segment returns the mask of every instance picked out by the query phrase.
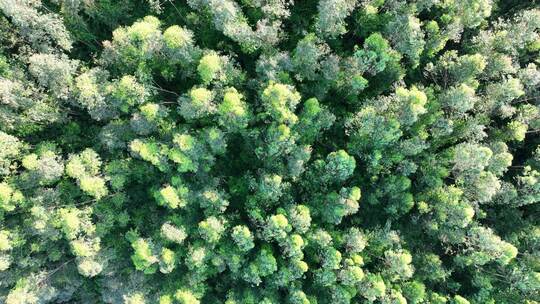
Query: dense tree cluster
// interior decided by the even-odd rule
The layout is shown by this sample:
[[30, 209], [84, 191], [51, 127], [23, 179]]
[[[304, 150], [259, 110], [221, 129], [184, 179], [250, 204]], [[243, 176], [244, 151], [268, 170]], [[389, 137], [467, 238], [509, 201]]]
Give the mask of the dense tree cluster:
[[230, 304], [341, 304], [364, 303], [397, 304], [540, 304], [540, 13], [538, 0], [166, 0], [0, 0], [0, 304], [68, 303], [179, 304], [217, 303]]

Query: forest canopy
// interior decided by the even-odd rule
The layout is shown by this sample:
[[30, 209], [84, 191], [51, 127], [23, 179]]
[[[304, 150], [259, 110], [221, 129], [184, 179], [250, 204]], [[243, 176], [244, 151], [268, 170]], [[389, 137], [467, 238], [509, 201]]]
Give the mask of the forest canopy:
[[539, 304], [540, 295], [540, 3], [533, 0], [230, 0], [0, 0], [0, 304], [78, 303], [158, 304], [356, 304]]

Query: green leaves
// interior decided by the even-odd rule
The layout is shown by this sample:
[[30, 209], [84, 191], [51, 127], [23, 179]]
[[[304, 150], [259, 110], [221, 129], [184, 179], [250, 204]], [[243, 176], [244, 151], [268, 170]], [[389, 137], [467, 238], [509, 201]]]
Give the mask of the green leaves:
[[324, 37], [334, 38], [347, 32], [345, 25], [345, 20], [355, 7], [358, 2], [355, 0], [320, 0], [318, 3], [318, 18], [315, 26], [318, 32]]
[[189, 91], [189, 95], [184, 98], [179, 99], [180, 105], [179, 110], [180, 114], [188, 120], [199, 119], [214, 113], [216, 111], [214, 103], [212, 101], [214, 97], [212, 92], [204, 88], [195, 88]]
[[250, 231], [246, 226], [238, 225], [233, 228], [232, 233], [232, 237], [237, 246], [243, 251], [248, 251], [254, 247], [253, 236]]
[[185, 199], [188, 192], [188, 188], [181, 186], [177, 187], [173, 187], [169, 185], [160, 189], [159, 191], [154, 192], [154, 196], [156, 199], [159, 205], [166, 206], [173, 209], [184, 207], [187, 203]]
[[198, 223], [198, 229], [199, 233], [203, 239], [209, 243], [217, 243], [220, 239], [225, 231], [225, 222], [217, 217], [212, 216]]
[[101, 161], [96, 152], [91, 149], [87, 149], [77, 155], [73, 155], [68, 161], [66, 168], [66, 173], [71, 177], [76, 179], [80, 187], [84, 192], [98, 200], [102, 198], [108, 194], [108, 190], [103, 177], [97, 175], [100, 173]]
[[363, 69], [365, 71], [371, 74], [375, 74], [383, 71], [386, 67], [387, 62], [392, 59], [391, 54], [390, 55], [391, 50], [388, 41], [379, 33], [372, 33], [364, 42], [364, 48], [356, 51], [354, 54], [355, 58], [360, 61], [360, 65]]
[[157, 268], [156, 264], [159, 260], [153, 253], [154, 249], [152, 243], [144, 239], [140, 238], [132, 242], [132, 246], [134, 253], [131, 257], [134, 265], [137, 270], [140, 270], [147, 274], [151, 274], [156, 272]]
[[211, 82], [215, 78], [217, 77], [222, 68], [221, 66], [220, 57], [215, 52], [211, 52], [211, 53], [204, 55], [201, 59], [197, 68], [200, 77], [203, 83], [207, 84]]
[[181, 27], [177, 25], [174, 25], [167, 28], [163, 33], [163, 37], [164, 41], [168, 48], [173, 49], [178, 49], [183, 48], [193, 43], [193, 33], [187, 29]]
[[0, 303], [79, 303], [94, 301], [107, 303], [344, 304], [359, 303], [404, 304], [531, 303], [538, 298], [538, 255], [540, 235], [536, 215], [540, 194], [539, 109], [538, 105], [540, 14], [532, 2], [487, 0], [445, 1], [322, 0], [306, 1], [262, 0], [114, 1], [0, 1], [0, 253]]
[[343, 181], [349, 178], [353, 173], [356, 166], [356, 162], [354, 157], [348, 155], [346, 151], [342, 150], [338, 150], [340, 151], [330, 153], [327, 157], [326, 161], [325, 170], [331, 177], [331, 179], [334, 179], [339, 182]]
[[8, 184], [4, 182], [0, 184], [0, 206], [3, 210], [8, 211], [13, 211], [16, 207], [17, 204], [23, 201], [24, 197], [22, 193], [21, 192], [14, 189]]
[[225, 91], [223, 98], [223, 101], [218, 105], [218, 110], [220, 125], [226, 128], [231, 130], [235, 130], [242, 129], [246, 127], [250, 119], [250, 114], [246, 104], [244, 101], [244, 96], [238, 92], [235, 88], [230, 88]]
[[261, 98], [268, 115], [277, 122], [280, 123], [292, 124], [296, 123], [299, 118], [293, 113], [301, 98], [300, 95], [292, 86], [278, 83], [273, 83], [271, 82], [263, 91]]

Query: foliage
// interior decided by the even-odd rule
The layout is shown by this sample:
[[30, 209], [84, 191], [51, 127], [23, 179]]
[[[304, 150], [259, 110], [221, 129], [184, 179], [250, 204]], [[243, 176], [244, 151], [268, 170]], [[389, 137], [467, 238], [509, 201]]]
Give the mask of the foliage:
[[112, 303], [339, 304], [362, 303], [401, 304], [540, 303], [540, 98], [540, 11], [536, 0], [304, 0], [198, 0], [176, 1], [138, 0], [0, 0], [0, 303]]

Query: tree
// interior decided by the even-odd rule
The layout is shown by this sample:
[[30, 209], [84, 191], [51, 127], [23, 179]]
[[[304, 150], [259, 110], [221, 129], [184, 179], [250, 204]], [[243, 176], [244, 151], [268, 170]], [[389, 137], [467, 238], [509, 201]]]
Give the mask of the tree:
[[321, 36], [325, 37], [334, 38], [345, 33], [347, 30], [345, 26], [345, 19], [353, 10], [357, 4], [357, 0], [322, 0], [318, 2], [318, 17], [316, 27]]
[[96, 152], [90, 149], [86, 149], [78, 155], [73, 155], [69, 160], [66, 166], [66, 173], [71, 177], [76, 179], [82, 191], [99, 200], [108, 194], [108, 190], [106, 186], [105, 181], [102, 177], [98, 176], [100, 172], [101, 162]]
[[253, 241], [253, 236], [248, 228], [244, 226], [238, 225], [233, 228], [232, 233], [232, 237], [234, 241], [240, 249], [240, 250], [244, 251], [248, 251], [254, 247], [255, 247], [255, 245]]
[[408, 57], [413, 67], [419, 65], [420, 56], [424, 49], [425, 43], [424, 37], [425, 35], [421, 28], [420, 20], [409, 13], [405, 12], [401, 12], [395, 15], [392, 21], [387, 24], [386, 32], [388, 33], [391, 42], [393, 43], [396, 50]]
[[222, 102], [219, 105], [217, 110], [220, 117], [220, 125], [228, 129], [233, 130], [237, 130], [245, 128], [249, 122], [251, 117], [248, 107], [244, 100], [244, 96], [235, 89], [231, 87], [226, 90], [224, 94]]
[[72, 41], [67, 29], [63, 25], [62, 21], [57, 14], [51, 13], [41, 14], [38, 9], [40, 2], [36, 3], [13, 0], [3, 0], [0, 4], [0, 9], [11, 21], [14, 27], [18, 29], [24, 38], [38, 51], [50, 52], [57, 46], [68, 51], [72, 48]]
[[66, 57], [59, 57], [49, 54], [35, 54], [29, 57], [29, 71], [37, 80], [40, 85], [46, 88], [58, 98], [67, 98], [71, 87], [73, 84], [73, 77], [78, 65], [78, 61], [70, 60]]
[[8, 175], [12, 168], [10, 168], [11, 162], [15, 159], [20, 156], [21, 151], [24, 147], [25, 144], [16, 137], [8, 134], [4, 132], [0, 131], [0, 175]]
[[274, 83], [270, 82], [264, 90], [262, 94], [262, 101], [268, 115], [277, 122], [282, 123], [295, 124], [298, 119], [294, 112], [301, 98], [299, 93], [292, 86], [278, 83]]
[[539, 93], [540, 12], [533, 1], [509, 0], [420, 1], [346, 0], [209, 0], [163, 1], [0, 0], [0, 303], [176, 303], [277, 304], [424, 303], [447, 304], [537, 303], [540, 290], [540, 230], [537, 215], [540, 198]]

